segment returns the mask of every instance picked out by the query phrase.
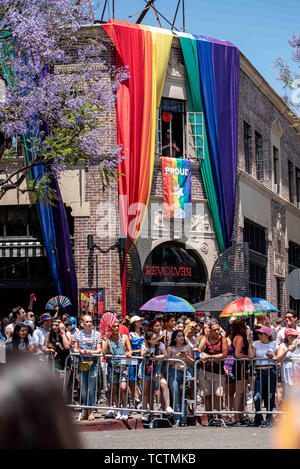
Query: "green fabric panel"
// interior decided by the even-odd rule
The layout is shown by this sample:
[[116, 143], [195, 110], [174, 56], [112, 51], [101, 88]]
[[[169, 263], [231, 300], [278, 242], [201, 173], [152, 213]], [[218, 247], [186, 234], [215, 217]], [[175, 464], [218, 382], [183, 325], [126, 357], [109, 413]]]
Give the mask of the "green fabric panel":
[[[179, 35], [180, 41], [185, 63], [186, 79], [187, 92], [189, 107], [189, 112], [203, 112], [202, 101], [201, 103], [198, 61], [196, 40], [191, 37], [187, 37]], [[224, 252], [224, 241], [219, 216], [216, 195], [213, 180], [207, 138], [205, 123], [205, 118], [203, 123], [204, 129], [204, 159], [199, 159], [200, 167], [209, 208], [212, 218], [217, 239], [220, 251]]]

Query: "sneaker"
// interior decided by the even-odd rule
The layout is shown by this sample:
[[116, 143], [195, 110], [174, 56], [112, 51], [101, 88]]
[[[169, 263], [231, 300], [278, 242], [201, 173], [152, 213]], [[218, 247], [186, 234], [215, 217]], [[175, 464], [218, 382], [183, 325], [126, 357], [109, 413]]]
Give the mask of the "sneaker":
[[169, 414], [173, 414], [174, 413], [174, 409], [173, 411], [172, 407], [168, 406], [166, 409], [166, 412]]
[[122, 418], [122, 412], [120, 411], [118, 411], [115, 418], [117, 419], [115, 420], [121, 420]]
[[105, 418], [110, 419], [114, 418], [115, 414], [115, 411], [112, 409], [111, 409], [105, 414]]
[[85, 409], [86, 410], [82, 410], [79, 416], [79, 420], [81, 421], [82, 420], [87, 420], [87, 410]]
[[247, 393], [247, 405], [253, 404], [253, 394], [251, 391]]
[[150, 416], [150, 414], [149, 413], [146, 413], [142, 414], [141, 420], [144, 421], [148, 421]]
[[121, 414], [121, 420], [128, 420], [128, 411], [125, 411], [125, 410], [121, 412], [122, 416]]
[[239, 420], [235, 422], [231, 425], [234, 427], [247, 426], [247, 422], [243, 420]]

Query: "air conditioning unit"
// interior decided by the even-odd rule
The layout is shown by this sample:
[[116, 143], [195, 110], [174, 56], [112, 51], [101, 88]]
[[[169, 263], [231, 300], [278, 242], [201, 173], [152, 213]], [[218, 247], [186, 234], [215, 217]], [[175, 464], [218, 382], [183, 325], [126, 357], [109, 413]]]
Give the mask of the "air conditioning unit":
[[278, 184], [274, 184], [274, 191], [277, 195], [278, 194], [280, 193], [280, 185]]

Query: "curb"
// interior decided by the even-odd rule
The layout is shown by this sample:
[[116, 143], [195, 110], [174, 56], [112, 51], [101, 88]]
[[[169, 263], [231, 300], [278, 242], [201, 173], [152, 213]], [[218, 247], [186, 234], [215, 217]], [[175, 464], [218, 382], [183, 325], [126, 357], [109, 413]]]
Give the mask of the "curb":
[[[97, 419], [97, 417], [95, 421], [87, 421], [75, 422], [78, 430], [83, 432], [88, 431], [106, 431], [123, 430], [127, 430], [148, 429], [148, 423], [146, 424], [143, 423], [140, 417], [138, 418], [130, 418], [126, 421], [122, 420], [108, 419]], [[188, 417], [188, 426], [194, 426], [201, 425], [201, 419], [197, 417]], [[168, 424], [168, 428], [171, 428]]]

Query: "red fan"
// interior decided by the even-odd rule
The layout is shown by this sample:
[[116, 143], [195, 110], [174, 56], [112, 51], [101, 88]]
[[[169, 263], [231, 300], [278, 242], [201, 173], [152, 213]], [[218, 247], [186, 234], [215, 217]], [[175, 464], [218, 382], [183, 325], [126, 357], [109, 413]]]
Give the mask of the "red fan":
[[99, 328], [102, 337], [107, 336], [107, 333], [109, 333], [112, 327], [116, 320], [116, 316], [112, 313], [110, 312], [108, 312], [104, 314], [101, 319]]

